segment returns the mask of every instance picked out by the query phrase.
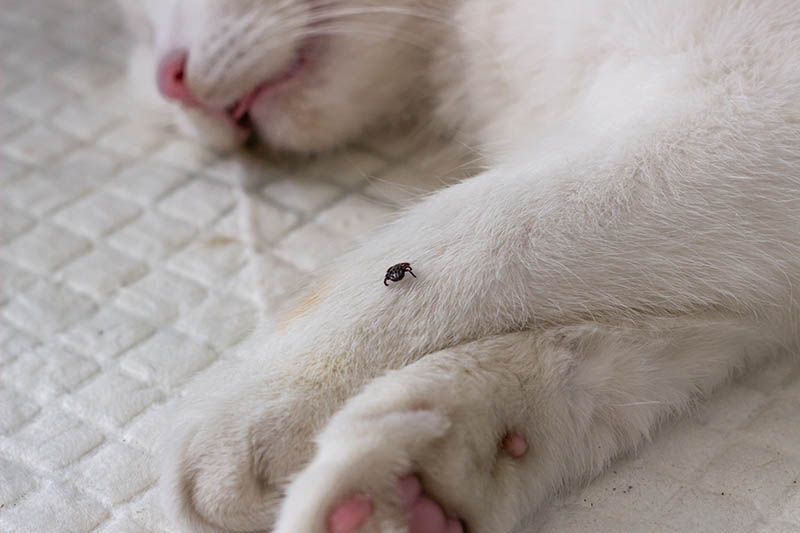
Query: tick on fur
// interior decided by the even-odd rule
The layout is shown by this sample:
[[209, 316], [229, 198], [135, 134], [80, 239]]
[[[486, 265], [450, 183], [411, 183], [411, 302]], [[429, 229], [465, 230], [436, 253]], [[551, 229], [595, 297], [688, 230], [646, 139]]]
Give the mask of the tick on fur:
[[397, 282], [403, 279], [406, 272], [410, 273], [413, 277], [417, 278], [413, 272], [409, 262], [397, 263], [399, 264], [394, 265], [387, 270], [383, 283], [388, 286], [387, 281]]

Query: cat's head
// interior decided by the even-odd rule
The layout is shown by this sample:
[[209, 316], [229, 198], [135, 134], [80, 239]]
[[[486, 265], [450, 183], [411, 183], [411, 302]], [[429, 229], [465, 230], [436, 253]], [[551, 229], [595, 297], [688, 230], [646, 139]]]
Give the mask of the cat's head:
[[253, 135], [274, 148], [304, 151], [324, 149], [354, 137], [385, 118], [401, 112], [417, 98], [425, 79], [426, 63], [433, 43], [434, 8], [424, 6], [422, 0], [119, 0], [140, 41], [133, 58], [136, 83], [157, 88], [161, 98], [179, 106], [182, 124], [217, 145], [232, 144]]

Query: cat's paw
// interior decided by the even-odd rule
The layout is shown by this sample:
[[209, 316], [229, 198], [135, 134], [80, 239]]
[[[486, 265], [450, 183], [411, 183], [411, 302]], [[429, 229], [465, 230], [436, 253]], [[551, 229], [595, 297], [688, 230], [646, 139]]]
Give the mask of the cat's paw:
[[458, 385], [449, 379], [439, 383], [426, 380], [409, 383], [407, 372], [402, 370], [375, 381], [337, 413], [319, 437], [316, 457], [289, 487], [276, 528], [276, 533], [459, 533], [465, 530], [501, 532], [509, 531], [519, 516], [503, 513], [504, 503], [498, 499], [500, 489], [515, 485], [528, 451], [528, 438], [522, 433], [508, 429], [490, 409], [478, 411], [468, 395], [460, 395]]
[[[323, 407], [315, 406], [307, 389], [256, 360], [227, 367], [194, 384], [197, 391], [187, 397], [171, 419], [163, 460], [161, 483], [162, 496], [166, 510], [183, 530], [195, 532], [269, 531], [275, 521], [275, 515], [283, 496], [283, 488], [288, 478], [308, 461], [313, 451], [312, 435], [330, 416]], [[335, 398], [330, 398], [329, 404], [336, 404]]]

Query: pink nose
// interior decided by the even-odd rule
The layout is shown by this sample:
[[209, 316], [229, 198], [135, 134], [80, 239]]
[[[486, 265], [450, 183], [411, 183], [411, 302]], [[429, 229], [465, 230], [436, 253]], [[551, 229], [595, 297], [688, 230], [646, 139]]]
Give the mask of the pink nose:
[[185, 80], [185, 70], [188, 54], [186, 50], [178, 49], [169, 52], [163, 56], [158, 66], [157, 77], [158, 88], [164, 97], [191, 105], [198, 105], [198, 102], [186, 85]]

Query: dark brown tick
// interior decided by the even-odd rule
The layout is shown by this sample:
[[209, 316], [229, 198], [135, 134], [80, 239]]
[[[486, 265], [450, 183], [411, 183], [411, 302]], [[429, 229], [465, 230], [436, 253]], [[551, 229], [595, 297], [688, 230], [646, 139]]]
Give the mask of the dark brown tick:
[[387, 281], [397, 282], [403, 279], [406, 272], [410, 273], [413, 277], [417, 278], [413, 272], [409, 262], [397, 263], [399, 264], [394, 265], [387, 270], [383, 283], [388, 286]]

